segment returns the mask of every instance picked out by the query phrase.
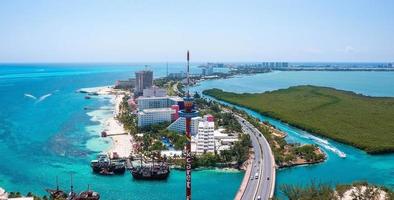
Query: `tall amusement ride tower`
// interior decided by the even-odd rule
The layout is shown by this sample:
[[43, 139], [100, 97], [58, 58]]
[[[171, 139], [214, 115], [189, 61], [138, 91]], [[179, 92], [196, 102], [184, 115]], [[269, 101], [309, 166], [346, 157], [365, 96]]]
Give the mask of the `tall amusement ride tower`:
[[190, 68], [189, 64], [190, 58], [189, 51], [187, 51], [187, 92], [185, 97], [184, 98], [184, 110], [180, 110], [178, 114], [182, 117], [185, 117], [186, 129], [186, 133], [187, 141], [185, 151], [186, 167], [185, 165], [186, 171], [186, 200], [191, 200], [191, 168], [192, 164], [191, 147], [191, 119], [194, 117], [198, 116], [198, 112], [194, 109], [193, 103], [193, 99], [190, 94], [189, 90], [190, 82]]

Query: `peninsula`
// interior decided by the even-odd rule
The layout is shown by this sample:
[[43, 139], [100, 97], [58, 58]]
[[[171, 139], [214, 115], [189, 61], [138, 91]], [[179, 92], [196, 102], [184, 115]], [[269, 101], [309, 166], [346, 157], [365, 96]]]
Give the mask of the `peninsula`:
[[249, 94], [249, 93], [237, 94], [216, 89], [204, 90], [204, 94], [230, 103], [249, 108], [265, 115], [281, 120], [294, 126], [308, 131], [312, 133], [330, 138], [359, 148], [371, 154], [388, 153], [394, 152], [394, 144], [390, 141], [394, 141], [394, 125], [391, 120], [394, 118], [394, 98], [382, 97], [373, 97], [365, 96], [351, 92], [333, 89], [334, 88], [321, 87], [306, 85], [308, 86], [297, 86], [270, 92]]

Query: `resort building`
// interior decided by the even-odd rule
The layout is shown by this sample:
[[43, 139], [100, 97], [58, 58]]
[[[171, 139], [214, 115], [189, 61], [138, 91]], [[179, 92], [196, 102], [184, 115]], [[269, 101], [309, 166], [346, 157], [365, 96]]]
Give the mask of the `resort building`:
[[153, 83], [153, 72], [149, 70], [143, 70], [135, 73], [136, 78], [135, 83], [135, 94], [138, 96], [143, 94], [143, 91], [144, 89], [152, 87]]
[[117, 80], [115, 84], [115, 89], [130, 89], [135, 87], [135, 82], [137, 81], [133, 78], [129, 78], [128, 80]]
[[183, 107], [183, 99], [179, 97], [166, 96], [162, 97], [146, 97], [142, 96], [137, 99], [138, 108], [139, 110], [155, 108], [167, 108], [172, 106], [173, 105], [179, 105], [181, 110]]
[[160, 88], [156, 86], [152, 86], [152, 87], [144, 89], [143, 90], [143, 97], [163, 97], [167, 96], [167, 92], [166, 89]]
[[[180, 117], [171, 124], [167, 127], [168, 130], [173, 131], [180, 133], [185, 133], [186, 131], [185, 121], [186, 121], [184, 117]], [[198, 126], [200, 121], [203, 121], [203, 118], [201, 117], [195, 117], [191, 119], [191, 135], [193, 136], [197, 134], [198, 132]]]
[[198, 131], [196, 139], [196, 153], [199, 154], [209, 153], [213, 153], [215, 152], [215, 148], [214, 129], [214, 122], [212, 121], [208, 121], [204, 120], [206, 121], [200, 121], [198, 127]]
[[175, 111], [174, 109], [170, 108], [154, 108], [152, 109], [148, 109], [140, 110], [138, 113], [138, 126], [141, 127], [147, 126], [153, 124], [161, 123], [162, 122], [171, 121], [171, 116]]
[[153, 124], [169, 121], [168, 122], [174, 121], [178, 119], [178, 112], [181, 107], [183, 107], [183, 99], [179, 97], [163, 96], [165, 97], [155, 97], [157, 96], [147, 97], [142, 96], [137, 99], [138, 111], [138, 126], [141, 127], [147, 126]]

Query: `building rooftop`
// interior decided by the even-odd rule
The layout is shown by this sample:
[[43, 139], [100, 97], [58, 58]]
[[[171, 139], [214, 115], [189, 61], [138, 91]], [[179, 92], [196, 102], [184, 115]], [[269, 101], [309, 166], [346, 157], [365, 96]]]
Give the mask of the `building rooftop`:
[[174, 110], [171, 108], [153, 108], [151, 109], [144, 109], [141, 111], [139, 112], [142, 113], [151, 113], [162, 112], [166, 112]]
[[159, 97], [151, 96], [147, 97], [141, 96], [136, 100], [141, 100], [156, 99], [171, 99], [177, 101], [183, 101], [183, 98], [176, 96], [167, 96]]

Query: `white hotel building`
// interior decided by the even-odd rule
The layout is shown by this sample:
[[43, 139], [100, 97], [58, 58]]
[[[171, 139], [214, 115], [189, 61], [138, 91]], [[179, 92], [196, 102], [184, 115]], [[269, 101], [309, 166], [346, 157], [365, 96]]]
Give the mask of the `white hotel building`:
[[[185, 121], [186, 121], [184, 117], [180, 117], [166, 128], [168, 129], [168, 130], [177, 132], [178, 133], [184, 133], [186, 132], [186, 128]], [[202, 117], [195, 117], [191, 119], [191, 135], [193, 136], [197, 134], [198, 132], [198, 126], [200, 121], [203, 121]]]
[[212, 121], [200, 121], [198, 127], [198, 133], [196, 137], [196, 152], [197, 154], [210, 153], [214, 153], [215, 149], [214, 127], [214, 122]]
[[177, 112], [170, 106], [179, 104], [177, 103], [183, 101], [183, 99], [179, 97], [172, 97], [168, 96], [154, 97], [151, 96], [147, 97], [142, 96], [137, 99], [138, 111], [138, 126], [141, 127], [147, 126], [153, 124], [164, 122], [172, 122], [172, 115]]
[[176, 111], [171, 108], [155, 108], [151, 109], [145, 109], [143, 110], [138, 112], [138, 126], [141, 127], [147, 126], [153, 124], [161, 123], [162, 122], [171, 121], [171, 115], [175, 113], [175, 112]]

